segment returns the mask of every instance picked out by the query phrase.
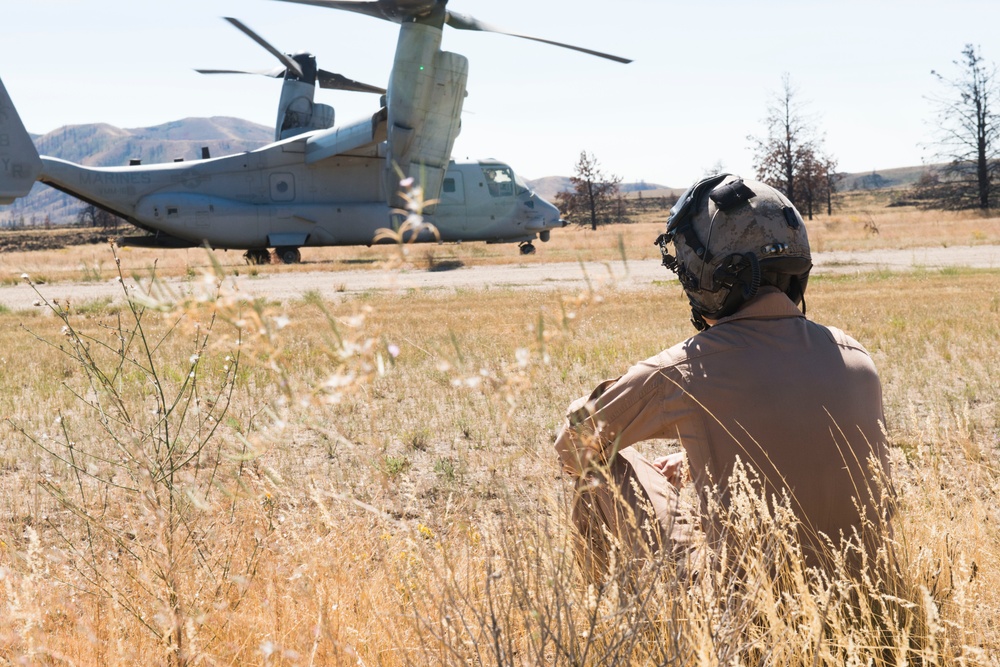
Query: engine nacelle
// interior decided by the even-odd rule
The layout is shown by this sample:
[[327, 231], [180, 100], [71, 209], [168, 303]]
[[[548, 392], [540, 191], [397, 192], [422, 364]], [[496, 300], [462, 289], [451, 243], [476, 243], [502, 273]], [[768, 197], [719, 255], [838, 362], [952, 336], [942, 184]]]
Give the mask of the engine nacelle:
[[314, 102], [317, 74], [316, 58], [310, 54], [300, 53], [293, 57], [302, 70], [302, 78], [290, 70], [286, 72], [279, 101], [275, 137], [278, 141], [310, 131], [328, 129], [334, 125], [335, 115], [334, 110], [331, 106]]
[[426, 199], [436, 199], [440, 193], [441, 185], [455, 139], [459, 133], [461, 111], [465, 96], [469, 62], [464, 56], [440, 51], [441, 28], [416, 22], [403, 24], [400, 31], [387, 99], [388, 115], [387, 157], [384, 183], [391, 206], [402, 207], [405, 203], [398, 195], [400, 175], [412, 177], [422, 186]]

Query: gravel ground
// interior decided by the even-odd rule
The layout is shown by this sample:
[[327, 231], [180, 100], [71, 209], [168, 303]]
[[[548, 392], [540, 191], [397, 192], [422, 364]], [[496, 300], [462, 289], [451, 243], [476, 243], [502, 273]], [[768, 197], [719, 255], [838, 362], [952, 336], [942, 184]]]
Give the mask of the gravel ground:
[[[670, 280], [674, 277], [653, 260], [638, 262], [577, 263], [573, 262], [525, 265], [465, 266], [449, 270], [378, 270], [267, 274], [264, 266], [256, 277], [244, 276], [229, 279], [230, 285], [250, 298], [261, 297], [282, 302], [299, 298], [306, 292], [317, 292], [328, 299], [375, 290], [380, 291], [483, 289], [503, 287], [509, 289], [583, 289], [588, 282], [605, 285], [612, 282], [620, 289], [641, 288], [657, 282]], [[878, 270], [903, 271], [951, 267], [1000, 268], [1000, 245], [984, 245], [862, 251], [825, 252], [814, 254], [814, 274], [859, 273]], [[122, 288], [115, 282], [43, 284], [37, 288], [48, 299], [66, 300], [79, 304], [101, 299], [122, 300]], [[14, 310], [34, 308], [39, 297], [27, 284], [0, 287], [0, 304]], [[177, 279], [169, 281], [171, 288], [183, 293], [198, 289], [197, 281]]]

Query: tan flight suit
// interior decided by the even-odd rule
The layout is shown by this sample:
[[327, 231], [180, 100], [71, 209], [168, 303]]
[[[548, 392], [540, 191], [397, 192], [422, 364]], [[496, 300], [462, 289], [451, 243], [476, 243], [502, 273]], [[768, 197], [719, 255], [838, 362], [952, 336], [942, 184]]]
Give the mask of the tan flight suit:
[[665, 477], [630, 445], [652, 438], [676, 439], [683, 447], [702, 502], [701, 521], [711, 543], [723, 528], [706, 514], [706, 486], [717, 483], [724, 505], [728, 498], [726, 485], [737, 457], [767, 479], [767, 491], [788, 490], [801, 525], [800, 536], [807, 553], [818, 547], [816, 531], [837, 540], [861, 525], [855, 498], [876, 525], [887, 504], [872, 481], [869, 459], [874, 458], [886, 476], [889, 470], [883, 423], [881, 386], [871, 357], [859, 343], [839, 330], [808, 321], [782, 292], [765, 286], [757, 296], [707, 330], [635, 366], [620, 378], [601, 383], [592, 394], [574, 401], [555, 444], [566, 470], [580, 472], [582, 460], [607, 463], [613, 483], [609, 489], [598, 474], [579, 478], [574, 517], [586, 548], [597, 549], [593, 558], [601, 562], [601, 523], [638, 552], [639, 535], [614, 502], [615, 486], [633, 510], [648, 501], [657, 516], [664, 541], [676, 552], [686, 547], [689, 526], [678, 520], [678, 493]]

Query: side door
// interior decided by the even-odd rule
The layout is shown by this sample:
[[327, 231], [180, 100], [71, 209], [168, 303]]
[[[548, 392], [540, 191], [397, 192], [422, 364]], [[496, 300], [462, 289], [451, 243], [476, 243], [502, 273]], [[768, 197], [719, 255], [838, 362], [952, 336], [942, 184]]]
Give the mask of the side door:
[[514, 211], [516, 202], [516, 191], [514, 175], [509, 166], [485, 164], [481, 166], [482, 177], [480, 184], [480, 197], [484, 202], [484, 218], [488, 219], [490, 227], [502, 225], [508, 221]]
[[439, 227], [439, 231], [460, 235], [469, 231], [464, 175], [461, 171], [454, 169], [447, 171], [443, 180], [440, 198], [440, 202], [437, 207], [435, 218]]

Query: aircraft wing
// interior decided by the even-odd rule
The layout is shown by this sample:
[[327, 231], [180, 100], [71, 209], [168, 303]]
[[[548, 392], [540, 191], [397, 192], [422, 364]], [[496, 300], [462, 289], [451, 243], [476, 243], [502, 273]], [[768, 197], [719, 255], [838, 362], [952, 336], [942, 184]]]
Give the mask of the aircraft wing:
[[385, 141], [387, 135], [386, 128], [387, 113], [385, 107], [370, 117], [362, 119], [353, 123], [313, 134], [306, 142], [306, 150], [305, 163], [311, 164]]

